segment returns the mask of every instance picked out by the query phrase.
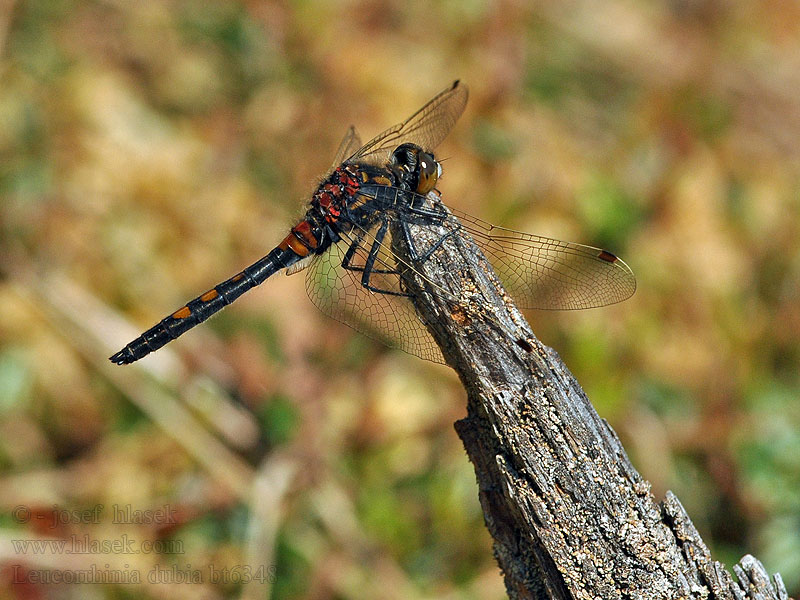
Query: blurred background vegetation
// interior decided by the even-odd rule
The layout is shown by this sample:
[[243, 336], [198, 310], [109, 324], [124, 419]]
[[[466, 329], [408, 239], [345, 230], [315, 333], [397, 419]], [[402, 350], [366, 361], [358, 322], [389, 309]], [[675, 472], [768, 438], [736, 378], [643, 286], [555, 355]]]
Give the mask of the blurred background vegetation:
[[[792, 0], [726, 2], [715, 0], [521, 2], [246, 2], [3, 0], [0, 7], [0, 504], [2, 598], [198, 598], [502, 598], [505, 594], [478, 503], [474, 475], [451, 423], [465, 414], [465, 396], [453, 371], [383, 347], [318, 313], [305, 295], [303, 278], [277, 276], [198, 329], [134, 367], [113, 367], [106, 357], [173, 309], [266, 253], [295, 219], [351, 122], [366, 139], [404, 118], [456, 77], [470, 85], [471, 103], [439, 154], [449, 158], [440, 188], [450, 204], [504, 226], [608, 248], [623, 257], [638, 275], [638, 293], [624, 304], [592, 311], [528, 314], [537, 335], [561, 354], [659, 497], [675, 490], [716, 557], [729, 566], [749, 551], [800, 594], [800, 242], [800, 4]], [[179, 543], [170, 553], [22, 556], [9, 545], [11, 539], [86, 534], [103, 541], [121, 537]], [[122, 569], [143, 574], [136, 585], [14, 585], [12, 564], [30, 569]], [[98, 524], [20, 525], [11, 513], [20, 504], [45, 517], [53, 509], [107, 508]], [[114, 525], [109, 514], [114, 503], [140, 510], [171, 506], [175, 523]], [[257, 585], [211, 581], [208, 568], [263, 565], [270, 569]], [[202, 571], [202, 582], [191, 585], [145, 579], [154, 566]]]

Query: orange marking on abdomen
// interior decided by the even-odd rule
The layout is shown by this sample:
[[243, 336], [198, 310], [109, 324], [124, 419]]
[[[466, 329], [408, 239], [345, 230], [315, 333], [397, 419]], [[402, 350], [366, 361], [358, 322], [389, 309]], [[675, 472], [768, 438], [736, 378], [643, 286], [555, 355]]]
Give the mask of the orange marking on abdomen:
[[200, 298], [201, 302], [206, 302], [210, 301], [214, 299], [219, 295], [216, 289], [212, 289], [204, 293]]
[[184, 306], [175, 312], [171, 315], [173, 318], [180, 319], [185, 319], [191, 315], [191, 310], [188, 306]]
[[309, 253], [309, 249], [292, 233], [285, 238], [278, 246], [283, 250], [290, 248], [296, 255], [303, 257], [307, 256]]
[[313, 234], [311, 229], [311, 225], [306, 221], [302, 221], [292, 229], [292, 232], [300, 239], [304, 240], [310, 248], [315, 249], [318, 244], [317, 240]]
[[244, 278], [244, 274], [243, 273], [239, 273], [231, 278], [232, 283], [233, 282], [237, 282]]

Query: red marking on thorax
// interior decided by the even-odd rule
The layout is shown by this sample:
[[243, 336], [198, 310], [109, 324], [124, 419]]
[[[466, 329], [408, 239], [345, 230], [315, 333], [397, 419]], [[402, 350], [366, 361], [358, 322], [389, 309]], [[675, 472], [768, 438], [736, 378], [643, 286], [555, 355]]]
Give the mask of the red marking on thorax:
[[319, 207], [328, 223], [336, 223], [348, 199], [356, 194], [360, 186], [358, 179], [345, 167], [340, 167], [334, 170], [330, 177], [321, 185], [312, 198], [312, 204], [314, 203]]

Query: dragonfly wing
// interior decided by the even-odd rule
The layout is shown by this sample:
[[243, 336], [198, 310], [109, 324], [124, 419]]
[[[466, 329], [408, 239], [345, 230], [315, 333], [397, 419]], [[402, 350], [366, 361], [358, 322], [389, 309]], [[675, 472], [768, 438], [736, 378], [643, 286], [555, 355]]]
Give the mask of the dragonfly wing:
[[507, 290], [522, 308], [543, 309], [583, 309], [603, 306], [620, 302], [630, 297], [636, 290], [635, 276], [626, 263], [608, 251], [579, 244], [566, 242], [498, 227], [462, 212], [451, 209], [452, 214], [473, 237], [489, 259]]
[[[311, 300], [322, 312], [367, 336], [432, 362], [444, 363], [441, 352], [428, 331], [417, 315], [412, 303], [405, 297], [371, 291], [362, 286], [362, 276], [378, 224], [369, 230], [361, 233], [361, 241], [357, 243], [349, 262], [351, 269], [344, 269], [343, 262], [358, 233], [347, 236], [323, 254], [318, 256], [308, 270], [306, 278], [306, 289]], [[398, 272], [398, 263], [391, 249], [391, 234], [387, 233], [381, 245], [370, 276], [370, 285], [378, 289], [399, 294], [404, 293]]]
[[452, 85], [438, 94], [406, 120], [388, 129], [371, 140], [348, 158], [348, 162], [364, 162], [381, 165], [385, 163], [390, 153], [402, 143], [408, 142], [413, 143], [428, 151], [434, 150], [448, 134], [463, 112], [467, 102], [468, 88], [457, 80]]
[[342, 164], [345, 160], [347, 158], [353, 155], [362, 145], [361, 139], [354, 126], [351, 125], [348, 129], [338, 148], [333, 160], [331, 167], [331, 171]]

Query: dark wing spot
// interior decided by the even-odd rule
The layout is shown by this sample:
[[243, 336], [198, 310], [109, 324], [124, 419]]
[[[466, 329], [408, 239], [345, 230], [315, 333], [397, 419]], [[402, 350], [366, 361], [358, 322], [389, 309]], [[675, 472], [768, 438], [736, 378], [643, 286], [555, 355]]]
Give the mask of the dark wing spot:
[[598, 255], [598, 258], [605, 261], [610, 263], [614, 263], [618, 260], [617, 256], [610, 252], [605, 250], [601, 250]]

